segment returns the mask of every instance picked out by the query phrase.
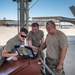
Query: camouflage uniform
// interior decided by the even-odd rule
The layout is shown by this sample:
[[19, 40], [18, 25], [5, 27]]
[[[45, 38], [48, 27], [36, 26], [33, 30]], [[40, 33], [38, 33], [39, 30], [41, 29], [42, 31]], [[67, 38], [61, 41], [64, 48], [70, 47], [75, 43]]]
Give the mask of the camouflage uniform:
[[[62, 69], [61, 71], [57, 71], [56, 69], [57, 63], [58, 65], [59, 60], [56, 60], [46, 57], [46, 63], [49, 68], [53, 71], [55, 75], [65, 75], [63, 68]], [[46, 71], [46, 75], [50, 75], [47, 70]]]

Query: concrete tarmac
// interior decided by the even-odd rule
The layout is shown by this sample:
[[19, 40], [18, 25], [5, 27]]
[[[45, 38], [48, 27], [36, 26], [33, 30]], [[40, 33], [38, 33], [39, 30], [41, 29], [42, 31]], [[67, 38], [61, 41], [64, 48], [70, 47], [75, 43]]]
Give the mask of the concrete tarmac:
[[64, 63], [64, 67], [66, 75], [75, 75], [75, 41], [71, 41], [70, 40], [69, 45], [66, 56]]

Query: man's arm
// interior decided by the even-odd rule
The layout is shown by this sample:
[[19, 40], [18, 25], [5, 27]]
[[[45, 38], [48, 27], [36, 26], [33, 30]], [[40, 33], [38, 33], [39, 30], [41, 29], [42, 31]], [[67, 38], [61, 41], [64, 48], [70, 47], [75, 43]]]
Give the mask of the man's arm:
[[5, 48], [2, 53], [2, 57], [7, 57], [18, 56], [18, 53], [17, 52], [13, 53], [9, 53], [7, 49], [6, 51]]
[[30, 40], [26, 41], [28, 42], [28, 46], [32, 47], [34, 51], [35, 50], [39, 50], [37, 49], [39, 48], [32, 45], [32, 41]]
[[41, 51], [46, 48], [46, 46], [45, 42], [40, 46], [39, 51]]
[[42, 46], [44, 42], [44, 38], [42, 38], [41, 40], [41, 44]]
[[64, 60], [66, 55], [67, 48], [62, 48], [60, 55], [60, 56], [59, 62], [56, 68], [57, 70], [61, 70], [63, 65]]

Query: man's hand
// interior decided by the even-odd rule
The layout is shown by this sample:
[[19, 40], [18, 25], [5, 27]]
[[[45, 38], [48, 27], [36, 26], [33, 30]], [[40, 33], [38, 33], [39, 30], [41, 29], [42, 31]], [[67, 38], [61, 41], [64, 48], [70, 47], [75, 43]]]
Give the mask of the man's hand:
[[42, 51], [42, 47], [41, 48], [40, 46], [39, 51]]
[[11, 59], [15, 61], [16, 60], [18, 60], [18, 57], [14, 56], [11, 58]]
[[18, 56], [18, 52], [15, 52], [13, 56]]
[[13, 55], [11, 59], [13, 60], [17, 60], [18, 58], [18, 52], [16, 52], [15, 51], [14, 56]]
[[56, 68], [57, 71], [61, 71], [62, 69], [62, 65], [60, 64], [58, 64]]

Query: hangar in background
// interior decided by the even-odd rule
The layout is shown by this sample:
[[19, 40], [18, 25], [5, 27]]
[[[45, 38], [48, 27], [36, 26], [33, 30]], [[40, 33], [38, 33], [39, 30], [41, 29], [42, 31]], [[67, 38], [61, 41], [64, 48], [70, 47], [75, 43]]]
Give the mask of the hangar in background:
[[[30, 19], [28, 24], [30, 25], [34, 22], [36, 22], [40, 24], [38, 25], [44, 26], [47, 21], [52, 20], [56, 23], [56, 25], [61, 26], [65, 25], [64, 26], [68, 25], [71, 26], [75, 25], [75, 18], [70, 18], [59, 16], [49, 16], [51, 17], [47, 16], [49, 17], [32, 17], [32, 19], [31, 21]], [[0, 20], [0, 26], [18, 26], [19, 23], [18, 22], [20, 21], [16, 20], [6, 20], [5, 18], [2, 20]], [[25, 20], [25, 22], [26, 22], [26, 21]]]
[[46, 22], [50, 20], [53, 20], [56, 24], [57, 25], [75, 25], [75, 18], [70, 18], [59, 16], [52, 16], [48, 17], [32, 17], [32, 21], [35, 22], [37, 22], [41, 25], [45, 25]]

